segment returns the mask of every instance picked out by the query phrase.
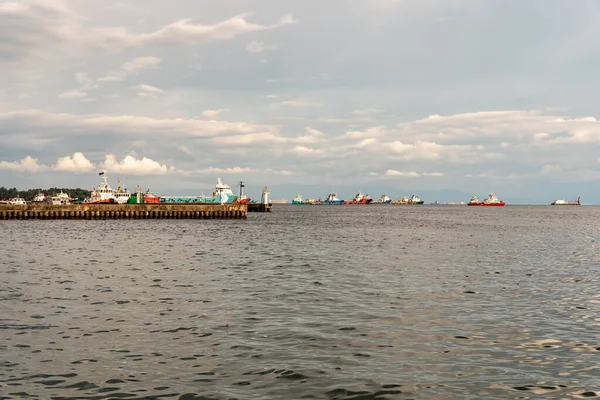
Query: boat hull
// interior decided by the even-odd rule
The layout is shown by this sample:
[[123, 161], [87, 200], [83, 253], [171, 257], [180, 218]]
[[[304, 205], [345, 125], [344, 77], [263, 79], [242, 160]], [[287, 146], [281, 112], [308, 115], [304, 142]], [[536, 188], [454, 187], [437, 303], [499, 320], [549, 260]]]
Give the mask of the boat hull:
[[112, 198], [108, 199], [106, 199], [91, 201], [83, 202], [80, 204], [118, 204], [116, 200]]
[[466, 205], [471, 206], [497, 206], [505, 206], [505, 202], [491, 203], [486, 203], [480, 202], [478, 203], [469, 203]]

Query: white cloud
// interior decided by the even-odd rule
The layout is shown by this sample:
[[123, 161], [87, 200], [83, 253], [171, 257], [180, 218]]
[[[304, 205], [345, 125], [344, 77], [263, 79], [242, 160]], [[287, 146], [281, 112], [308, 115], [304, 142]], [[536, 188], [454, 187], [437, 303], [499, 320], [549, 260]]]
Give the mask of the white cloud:
[[134, 33], [125, 28], [119, 27], [93, 29], [89, 34], [89, 38], [94, 40], [96, 46], [104, 50], [116, 51], [131, 47], [148, 45], [169, 46], [186, 44], [193, 45], [206, 40], [224, 40], [231, 39], [240, 35], [263, 30], [273, 29], [296, 22], [292, 15], [284, 15], [277, 24], [269, 25], [254, 24], [247, 21], [249, 14], [242, 14], [212, 25], [195, 24], [189, 19], [179, 20], [150, 33]]
[[405, 177], [409, 178], [424, 177], [439, 177], [443, 176], [443, 174], [438, 172], [436, 172], [426, 173], [428, 172], [420, 173], [412, 171], [408, 171], [408, 172], [390, 169], [388, 169], [385, 173], [386, 176], [397, 177]]
[[21, 60], [29, 59], [44, 60], [66, 54], [72, 57], [82, 57], [94, 51], [120, 51], [128, 48], [146, 46], [155, 46], [194, 45], [206, 40], [226, 40], [254, 32], [274, 29], [297, 22], [292, 15], [285, 15], [276, 23], [269, 25], [254, 24], [248, 21], [249, 14], [241, 14], [214, 24], [205, 25], [193, 22], [189, 19], [182, 19], [147, 33], [135, 32], [124, 26], [99, 26], [89, 23], [90, 18], [82, 16], [68, 7], [68, 3], [61, 0], [44, 1], [38, 0], [24, 0], [20, 3], [6, 2], [0, 3], [0, 26], [10, 29], [12, 35], [4, 37], [0, 42], [0, 52], [7, 60], [12, 61], [18, 66]]
[[377, 137], [381, 135], [385, 132], [385, 127], [381, 126], [373, 127], [367, 129], [363, 131], [349, 131], [345, 133], [345, 138], [358, 139], [369, 138], [373, 137]]
[[135, 87], [146, 92], [155, 93], [161, 93], [165, 92], [161, 89], [150, 85], [142, 84], [140, 84]]
[[222, 174], [240, 174], [256, 172], [257, 170], [252, 168], [244, 167], [234, 167], [224, 168], [211, 167], [207, 168], [194, 170], [189, 173], [193, 174], [207, 174], [211, 175]]
[[80, 99], [85, 98], [88, 94], [85, 92], [75, 89], [76, 90], [72, 90], [61, 93], [58, 96], [58, 98], [63, 99]]
[[98, 86], [93, 80], [89, 78], [87, 74], [85, 73], [79, 72], [81, 73], [76, 73], [75, 78], [77, 82], [81, 85], [79, 89], [83, 91], [86, 90], [94, 89], [98, 88]]
[[147, 97], [156, 98], [158, 94], [165, 92], [161, 89], [150, 85], [145, 84], [141, 84], [134, 87], [140, 90], [142, 90], [136, 94], [140, 97]]
[[193, 155], [193, 153], [187, 146], [183, 145], [179, 145], [177, 148], [184, 153], [189, 155]]
[[255, 53], [260, 53], [268, 51], [272, 51], [278, 49], [278, 46], [270, 45], [265, 45], [264, 42], [259, 42], [253, 41], [248, 44], [246, 48], [248, 52]]
[[219, 115], [228, 111], [230, 110], [226, 108], [223, 109], [205, 110], [201, 113], [206, 117], [209, 118], [215, 118], [219, 116]]
[[83, 153], [79, 152], [75, 152], [72, 157], [68, 156], [59, 158], [54, 168], [54, 169], [58, 171], [81, 172], [85, 172], [95, 169], [94, 165], [85, 157]]
[[128, 73], [133, 73], [141, 70], [150, 69], [156, 69], [163, 59], [157, 57], [149, 56], [145, 57], [139, 57], [125, 63], [123, 65], [121, 68], [124, 71]]
[[10, 162], [4, 161], [0, 161], [0, 169], [32, 173], [47, 171], [63, 171], [79, 173], [80, 172], [86, 172], [92, 170], [95, 166], [80, 152], [75, 152], [72, 157], [70, 156], [59, 158], [55, 165], [51, 166], [39, 163], [37, 158], [32, 157], [28, 155], [23, 160]]
[[390, 169], [386, 171], [385, 175], [388, 176], [408, 177], [419, 177], [420, 175], [419, 173], [415, 172], [406, 172], [395, 170]]
[[30, 156], [26, 156], [23, 160], [11, 162], [4, 161], [0, 161], [0, 170], [6, 170], [18, 172], [23, 172], [34, 173], [48, 168], [47, 167], [39, 164], [37, 159]]
[[367, 138], [362, 140], [355, 145], [355, 147], [359, 148], [363, 148], [368, 147], [377, 143], [377, 139], [375, 138]]
[[300, 143], [307, 144], [316, 143], [324, 141], [324, 134], [320, 131], [310, 127], [306, 127], [305, 130], [304, 135], [291, 140], [296, 143]]
[[280, 170], [270, 169], [266, 169], [264, 172], [277, 175], [286, 176], [292, 176], [297, 175], [299, 174], [289, 170]]
[[143, 70], [153, 69], [157, 69], [160, 64], [162, 63], [162, 59], [157, 57], [148, 56], [144, 57], [139, 57], [132, 60], [124, 63], [119, 70], [108, 75], [97, 79], [96, 82], [113, 82], [124, 81], [131, 75]]
[[321, 149], [317, 149], [311, 148], [304, 146], [299, 145], [289, 150], [290, 152], [295, 154], [298, 156], [321, 156], [325, 154], [325, 152]]
[[145, 139], [155, 135], [162, 136], [166, 130], [173, 137], [210, 137], [231, 134], [242, 136], [249, 133], [277, 132], [276, 126], [254, 124], [242, 122], [217, 121], [201, 119], [185, 118], [155, 118], [143, 116], [91, 114], [52, 113], [39, 110], [21, 110], [12, 112], [0, 113], [0, 119], [7, 128], [12, 127], [35, 133], [42, 127], [63, 135], [103, 135], [107, 133], [114, 133], [126, 137], [133, 135]]
[[116, 156], [112, 154], [107, 154], [101, 166], [108, 171], [118, 173], [130, 175], [137, 175], [141, 176], [146, 175], [164, 175], [175, 170], [174, 167], [169, 167], [166, 165], [145, 157], [139, 159], [131, 155], [128, 155], [120, 161], [117, 160]]

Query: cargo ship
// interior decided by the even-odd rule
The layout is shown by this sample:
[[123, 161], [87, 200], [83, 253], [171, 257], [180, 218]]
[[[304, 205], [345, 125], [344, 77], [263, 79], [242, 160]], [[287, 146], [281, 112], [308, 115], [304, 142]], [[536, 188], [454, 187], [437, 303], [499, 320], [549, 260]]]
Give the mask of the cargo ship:
[[292, 204], [303, 205], [310, 204], [314, 204], [315, 202], [315, 200], [311, 198], [309, 198], [305, 200], [302, 199], [304, 198], [300, 195], [296, 195], [292, 201]]
[[243, 182], [240, 182], [240, 195], [234, 194], [230, 186], [222, 182], [220, 178], [218, 178], [212, 196], [206, 196], [202, 194], [199, 196], [164, 196], [160, 197], [160, 203], [190, 203], [213, 204], [245, 204], [249, 203], [251, 199], [243, 194]]
[[556, 200], [551, 203], [551, 205], [581, 205], [580, 198], [579, 196], [577, 199], [578, 200], [571, 201], [567, 201], [563, 199], [561, 200]]
[[268, 202], [271, 204], [287, 204], [287, 200], [285, 199], [272, 199]]
[[505, 206], [505, 202], [501, 201], [497, 196], [492, 193], [488, 195], [488, 196], [485, 200], [481, 201], [475, 196], [471, 198], [471, 199], [467, 205], [470, 206]]

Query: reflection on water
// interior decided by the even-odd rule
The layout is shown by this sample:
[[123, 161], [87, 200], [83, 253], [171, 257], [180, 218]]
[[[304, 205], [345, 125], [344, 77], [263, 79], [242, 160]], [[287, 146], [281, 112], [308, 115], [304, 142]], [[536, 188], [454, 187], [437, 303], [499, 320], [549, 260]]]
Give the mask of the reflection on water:
[[0, 221], [0, 333], [0, 398], [77, 399], [277, 399], [529, 398], [544, 395], [549, 398], [588, 398], [600, 395], [599, 287], [598, 283], [600, 207], [507, 207], [500, 209], [435, 206], [410, 207], [394, 206], [277, 206], [272, 214], [250, 214], [247, 221]]

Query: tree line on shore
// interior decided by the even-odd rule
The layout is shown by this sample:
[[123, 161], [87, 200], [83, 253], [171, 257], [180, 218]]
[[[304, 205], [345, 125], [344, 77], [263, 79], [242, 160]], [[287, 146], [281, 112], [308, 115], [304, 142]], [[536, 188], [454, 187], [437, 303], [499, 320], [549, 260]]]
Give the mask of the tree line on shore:
[[2, 186], [0, 189], [0, 199], [8, 199], [17, 197], [21, 197], [27, 201], [32, 201], [37, 194], [41, 192], [48, 196], [49, 196], [63, 192], [68, 194], [70, 198], [79, 199], [84, 199], [90, 196], [90, 191], [85, 189], [77, 188], [74, 189], [70, 188], [59, 188], [39, 189], [41, 188], [22, 190], [18, 190], [15, 188], [6, 188]]

